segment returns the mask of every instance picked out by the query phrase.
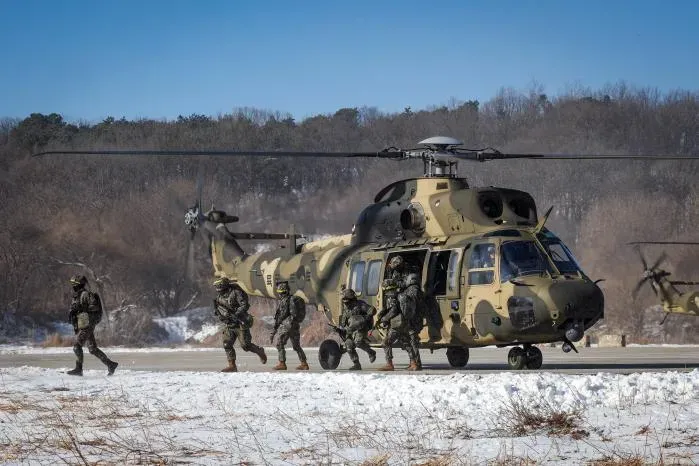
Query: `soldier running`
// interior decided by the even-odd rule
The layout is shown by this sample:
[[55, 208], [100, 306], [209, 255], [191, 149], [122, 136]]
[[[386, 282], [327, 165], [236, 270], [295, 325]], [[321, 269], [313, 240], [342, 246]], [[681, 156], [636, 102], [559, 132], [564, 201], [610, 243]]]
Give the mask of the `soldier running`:
[[386, 361], [386, 365], [378, 369], [381, 371], [394, 371], [392, 346], [399, 341], [409, 354], [411, 360], [415, 360], [411, 346], [408, 341], [406, 320], [402, 314], [398, 298], [398, 286], [395, 280], [391, 279], [385, 279], [382, 284], [383, 295], [384, 299], [384, 306], [377, 317], [378, 325], [389, 329], [384, 339], [383, 345]]
[[66, 372], [70, 375], [83, 376], [83, 346], [87, 345], [88, 351], [106, 365], [108, 370], [108, 375], [112, 376], [119, 363], [110, 360], [97, 346], [94, 333], [95, 326], [101, 321], [103, 313], [102, 305], [99, 295], [87, 289], [88, 282], [85, 276], [76, 275], [69, 278], [73, 291], [69, 319], [76, 335], [73, 350], [77, 358], [75, 369]]
[[345, 289], [342, 293], [342, 297], [343, 309], [339, 321], [340, 330], [344, 332], [344, 345], [354, 365], [348, 370], [361, 370], [361, 366], [356, 348], [364, 350], [369, 356], [370, 363], [374, 362], [376, 358], [376, 352], [369, 346], [368, 339], [368, 332], [373, 326], [373, 317], [376, 312], [375, 308], [364, 301], [357, 299], [356, 293], [351, 289]]
[[279, 363], [272, 369], [277, 370], [287, 370], [285, 344], [291, 339], [292, 347], [299, 357], [300, 365], [295, 368], [298, 370], [309, 370], [306, 356], [300, 344], [300, 325], [305, 317], [305, 304], [302, 298], [297, 296], [291, 295], [289, 285], [287, 281], [277, 282], [276, 290], [280, 298], [276, 309], [274, 318], [275, 322], [270, 341], [273, 344], [275, 335], [279, 330], [279, 335], [276, 347], [278, 351]]
[[422, 366], [419, 349], [420, 341], [419, 335], [424, 326], [424, 322], [426, 305], [424, 293], [420, 287], [420, 280], [417, 274], [411, 273], [406, 277], [405, 284], [405, 288], [399, 293], [398, 298], [400, 307], [405, 320], [405, 324], [409, 346], [412, 353], [410, 363], [407, 369], [418, 371], [422, 370]]
[[236, 359], [236, 353], [234, 347], [235, 341], [239, 338], [243, 351], [256, 353], [263, 365], [267, 363], [267, 357], [263, 348], [252, 343], [252, 339], [250, 329], [253, 323], [253, 316], [249, 314], [249, 303], [248, 296], [236, 282], [222, 276], [212, 283], [219, 295], [214, 299], [214, 313], [225, 326], [223, 333], [223, 345], [228, 361], [228, 366], [220, 372], [237, 372]]

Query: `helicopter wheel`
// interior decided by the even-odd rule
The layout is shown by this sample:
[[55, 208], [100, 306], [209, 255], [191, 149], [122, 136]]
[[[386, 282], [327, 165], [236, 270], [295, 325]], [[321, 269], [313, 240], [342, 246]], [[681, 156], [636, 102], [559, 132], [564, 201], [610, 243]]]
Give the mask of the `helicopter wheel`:
[[523, 348], [519, 347], [512, 347], [508, 354], [508, 364], [510, 368], [516, 370], [520, 370], [524, 368], [527, 362], [527, 354]]
[[449, 363], [452, 367], [463, 367], [467, 364], [469, 357], [469, 352], [468, 348], [462, 347], [448, 347], [446, 353], [447, 358]]
[[541, 351], [538, 347], [532, 346], [528, 346], [525, 351], [526, 359], [526, 368], [534, 370], [541, 368], [543, 363], [543, 356]]
[[338, 367], [342, 356], [342, 351], [339, 344], [335, 340], [327, 339], [322, 342], [319, 348], [318, 359], [322, 368], [326, 370], [333, 370]]

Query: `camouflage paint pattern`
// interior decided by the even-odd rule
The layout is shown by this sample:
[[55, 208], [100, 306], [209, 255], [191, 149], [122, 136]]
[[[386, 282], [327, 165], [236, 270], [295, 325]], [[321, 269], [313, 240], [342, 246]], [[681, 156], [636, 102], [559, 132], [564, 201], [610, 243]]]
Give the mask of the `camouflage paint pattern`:
[[[423, 347], [508, 345], [562, 341], [566, 325], [578, 321], [587, 329], [604, 316], [602, 291], [581, 271], [575, 274], [560, 273], [536, 235], [538, 220], [534, 200], [526, 192], [499, 188], [469, 188], [464, 179], [429, 177], [401, 181], [388, 186], [377, 195], [376, 202], [362, 211], [351, 234], [307, 243], [290, 251], [289, 247], [251, 255], [239, 254], [241, 248], [222, 224], [207, 228], [211, 236], [211, 252], [216, 275], [237, 279], [240, 286], [250, 295], [277, 298], [274, 288], [275, 281], [287, 280], [293, 293], [325, 313], [333, 323], [338, 323], [341, 309], [341, 289], [349, 285], [351, 265], [359, 261], [381, 260], [380, 279], [386, 275], [386, 262], [391, 254], [425, 250], [422, 284], [425, 290], [430, 255], [447, 250], [456, 251], [455, 287], [444, 295], [434, 298], [441, 314], [442, 328], [424, 328], [420, 335]], [[469, 285], [467, 263], [474, 244], [488, 242], [497, 246], [512, 240], [533, 242], [547, 260], [553, 273], [520, 277], [517, 281], [500, 283], [498, 265], [493, 269], [495, 280], [491, 285]], [[382, 301], [381, 289], [375, 296], [367, 296], [357, 289], [360, 298], [380, 310]], [[374, 330], [370, 336], [372, 344], [379, 345], [385, 332]]]

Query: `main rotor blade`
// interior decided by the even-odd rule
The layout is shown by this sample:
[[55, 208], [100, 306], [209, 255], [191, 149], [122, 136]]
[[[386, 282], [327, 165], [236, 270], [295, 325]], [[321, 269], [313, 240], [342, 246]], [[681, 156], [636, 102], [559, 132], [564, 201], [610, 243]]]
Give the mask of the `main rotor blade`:
[[669, 241], [641, 241], [637, 242], [631, 242], [626, 244], [631, 245], [650, 244], [655, 245], [699, 245], [699, 242], [689, 242]]
[[228, 157], [245, 156], [290, 157], [316, 157], [347, 158], [358, 157], [399, 159], [403, 158], [407, 155], [404, 151], [394, 150], [387, 150], [375, 152], [315, 152], [293, 151], [243, 151], [221, 150], [87, 150], [83, 151], [69, 150], [58, 150], [54, 151], [45, 151], [34, 154], [34, 156], [53, 155], [75, 155], [130, 156], [134, 155], [147, 156], [224, 156]]
[[655, 270], [662, 262], [664, 262], [667, 257], [666, 253], [664, 252], [663, 252], [660, 257], [656, 260], [655, 264], [651, 267], [651, 270]]
[[[253, 233], [249, 232], [247, 233], [231, 232], [231, 234], [235, 239], [246, 240], [264, 240], [287, 239], [291, 236], [287, 233]], [[294, 236], [297, 238], [301, 238], [304, 236], [300, 234], [296, 234], [292, 236]]]
[[634, 155], [590, 154], [558, 154], [514, 153], [503, 153], [496, 150], [486, 151], [471, 151], [459, 149], [451, 149], [453, 150], [442, 151], [438, 153], [438, 157], [446, 158], [451, 157], [461, 160], [465, 160], [481, 162], [496, 160], [525, 159], [550, 160], [618, 160], [622, 159], [629, 160], [645, 160], [649, 161], [662, 160], [699, 160], [698, 156], [680, 156], [664, 154]]
[[645, 277], [638, 282], [636, 286], [632, 292], [632, 297], [635, 301], [636, 298], [638, 293], [648, 279], [648, 277]]
[[648, 270], [648, 267], [647, 262], [641, 251], [640, 246], [639, 248], [638, 246], [637, 251], [642, 262], [643, 268], [644, 266], [644, 271]]
[[691, 281], [670, 281], [671, 284], [676, 285], [687, 285], [691, 286], [695, 285], [699, 285], [699, 282]]

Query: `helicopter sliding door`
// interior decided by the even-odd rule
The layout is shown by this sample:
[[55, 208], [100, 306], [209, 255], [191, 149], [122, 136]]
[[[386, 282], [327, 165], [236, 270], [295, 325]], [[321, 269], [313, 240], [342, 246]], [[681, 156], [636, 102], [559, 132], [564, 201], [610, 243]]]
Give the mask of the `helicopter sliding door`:
[[468, 260], [464, 262], [464, 272], [466, 279], [465, 304], [466, 308], [463, 323], [468, 329], [468, 339], [475, 339], [478, 343], [478, 338], [490, 334], [498, 333], [497, 330], [502, 322], [502, 306], [501, 299], [502, 291], [499, 276], [497, 256], [497, 251], [499, 244], [499, 240], [490, 240], [472, 243]]
[[461, 284], [461, 261], [463, 254], [463, 249], [447, 249], [445, 250], [435, 250], [430, 252], [426, 283], [424, 289], [427, 301], [426, 327], [421, 335], [421, 339], [433, 342], [441, 341], [447, 335], [442, 335], [442, 330], [445, 319], [453, 319], [460, 322], [463, 308], [460, 304]]

